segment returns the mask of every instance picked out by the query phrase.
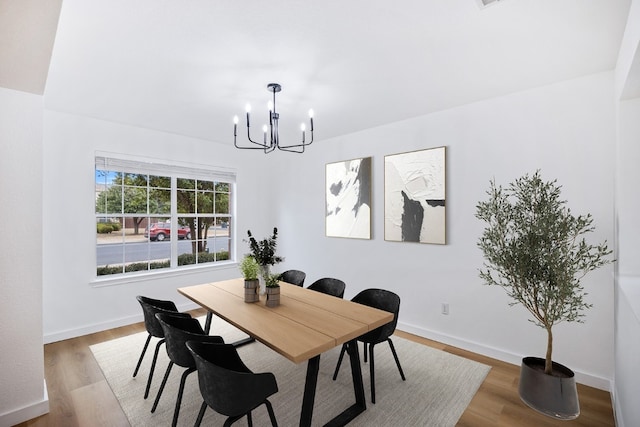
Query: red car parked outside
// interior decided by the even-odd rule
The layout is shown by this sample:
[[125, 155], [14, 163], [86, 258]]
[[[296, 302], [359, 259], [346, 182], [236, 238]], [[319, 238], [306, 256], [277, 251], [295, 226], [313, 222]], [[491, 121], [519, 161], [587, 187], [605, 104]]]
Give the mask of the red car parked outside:
[[[149, 227], [145, 230], [144, 236], [149, 238], [152, 241], [162, 241], [170, 237], [171, 225], [169, 222], [164, 222], [162, 223], [154, 223]], [[191, 235], [189, 227], [183, 226], [178, 226], [178, 239], [191, 239]]]

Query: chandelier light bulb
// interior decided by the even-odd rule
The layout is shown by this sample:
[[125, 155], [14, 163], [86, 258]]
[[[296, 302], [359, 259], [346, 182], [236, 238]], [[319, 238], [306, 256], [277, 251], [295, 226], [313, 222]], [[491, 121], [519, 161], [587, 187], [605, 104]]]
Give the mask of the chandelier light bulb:
[[234, 126], [235, 125], [237, 125], [239, 121], [238, 117], [236, 114], [233, 119]]
[[303, 122], [300, 127], [302, 132], [305, 132], [306, 128], [305, 124]]
[[268, 111], [271, 111], [269, 112], [273, 111], [273, 103], [274, 102], [270, 101], [268, 103]]
[[247, 102], [245, 109], [246, 107], [246, 112], [249, 113], [251, 112], [251, 105], [248, 103]]
[[313, 118], [314, 114], [314, 113], [313, 109], [310, 109], [308, 115], [309, 113], [309, 117], [312, 118]]

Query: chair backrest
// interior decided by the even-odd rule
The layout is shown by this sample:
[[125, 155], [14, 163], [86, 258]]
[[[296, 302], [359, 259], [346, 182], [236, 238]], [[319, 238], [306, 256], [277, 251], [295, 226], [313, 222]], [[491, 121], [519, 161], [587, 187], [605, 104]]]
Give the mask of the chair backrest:
[[229, 344], [217, 344], [189, 341], [186, 346], [192, 354], [195, 361], [198, 374], [200, 391], [205, 402], [218, 413], [231, 417], [245, 414], [261, 404], [270, 396], [278, 391], [275, 375], [268, 373], [254, 374], [245, 366], [233, 345]]
[[376, 343], [383, 342], [393, 334], [396, 328], [400, 305], [400, 297], [396, 294], [390, 291], [382, 289], [370, 288], [372, 289], [366, 289], [357, 294], [351, 301], [393, 313], [394, 316], [392, 321], [382, 326], [359, 337], [358, 340], [369, 343]]
[[[143, 313], [144, 315], [145, 327], [148, 333], [154, 337], [163, 338], [164, 334], [163, 330], [155, 316], [158, 313], [179, 313], [175, 304], [171, 301], [155, 299], [143, 296], [137, 296], [136, 298], [142, 307]], [[180, 315], [191, 317], [185, 313], [180, 313]]]
[[303, 271], [293, 269], [285, 271], [281, 275], [280, 280], [292, 284], [302, 287], [307, 274], [303, 272]]
[[189, 317], [176, 316], [170, 313], [158, 313], [156, 316], [164, 332], [167, 354], [172, 362], [182, 367], [190, 368], [195, 367], [195, 363], [191, 354], [186, 346], [186, 342], [190, 340], [207, 339], [215, 339], [222, 344], [224, 342], [221, 337], [209, 336], [205, 333], [199, 321], [196, 319]]
[[320, 292], [334, 296], [339, 298], [343, 298], [346, 286], [342, 280], [333, 278], [322, 278], [317, 280], [312, 284], [308, 288], [308, 289]]

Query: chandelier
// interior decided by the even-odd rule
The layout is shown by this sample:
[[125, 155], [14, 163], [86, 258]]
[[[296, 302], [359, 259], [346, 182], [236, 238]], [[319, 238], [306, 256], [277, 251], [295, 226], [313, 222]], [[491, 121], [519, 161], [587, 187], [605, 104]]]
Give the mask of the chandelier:
[[247, 135], [250, 145], [246, 145], [242, 146], [237, 144], [237, 134], [238, 116], [234, 116], [234, 144], [237, 149], [246, 149], [263, 150], [265, 154], [272, 152], [277, 149], [290, 152], [299, 153], [303, 153], [306, 147], [312, 144], [313, 140], [313, 110], [309, 110], [310, 124], [310, 141], [306, 143], [306, 127], [304, 123], [300, 126], [302, 134], [301, 143], [292, 145], [281, 145], [278, 131], [279, 127], [279, 115], [276, 110], [276, 93], [281, 91], [281, 85], [277, 83], [269, 83], [267, 86], [268, 91], [273, 93], [273, 101], [269, 101], [268, 105], [269, 115], [269, 125], [263, 125], [263, 142], [256, 141], [251, 138], [250, 127], [250, 116], [251, 106], [247, 103], [246, 110], [246, 117]]

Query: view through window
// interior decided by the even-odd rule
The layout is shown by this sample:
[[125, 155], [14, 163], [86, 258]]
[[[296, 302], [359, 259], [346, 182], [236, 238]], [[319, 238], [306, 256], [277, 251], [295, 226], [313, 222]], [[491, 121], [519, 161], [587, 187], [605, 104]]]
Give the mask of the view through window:
[[188, 168], [167, 166], [96, 157], [95, 183], [96, 247], [96, 275], [100, 276], [179, 268], [185, 266], [215, 263], [229, 260], [232, 246], [232, 215], [231, 210], [235, 175]]

